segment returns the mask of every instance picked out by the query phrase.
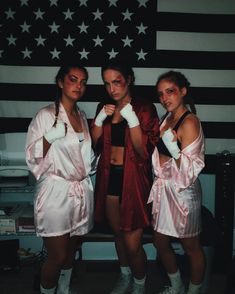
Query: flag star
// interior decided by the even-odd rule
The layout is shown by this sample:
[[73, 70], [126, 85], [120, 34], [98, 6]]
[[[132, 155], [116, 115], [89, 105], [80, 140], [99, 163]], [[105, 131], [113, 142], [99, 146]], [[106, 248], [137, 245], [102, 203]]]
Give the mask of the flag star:
[[113, 22], [112, 22], [110, 26], [106, 26], [109, 28], [109, 34], [113, 32], [114, 33], [116, 34], [116, 30], [118, 27], [119, 26], [115, 26]]
[[46, 12], [41, 11], [39, 7], [38, 10], [33, 13], [36, 15], [36, 21], [38, 19], [42, 19], [43, 21], [43, 14]]
[[45, 46], [44, 41], [45, 43], [46, 38], [42, 38], [42, 37], [40, 34], [37, 39], [36, 37], [35, 39], [37, 42], [37, 46], [41, 45], [44, 46]]
[[11, 10], [11, 8], [9, 8], [7, 12], [6, 10], [5, 12], [7, 16], [7, 19], [11, 19], [10, 18], [14, 19], [14, 15], [16, 12]]
[[144, 26], [142, 22], [141, 22], [140, 26], [136, 26], [136, 27], [138, 30], [138, 34], [142, 34], [140, 33], [146, 34], [145, 30], [147, 29], [147, 26]]
[[54, 5], [57, 6], [57, 4], [58, 0], [50, 0], [50, 7]]
[[123, 47], [124, 45], [124, 47], [128, 46], [131, 47], [131, 43], [133, 40], [134, 39], [129, 39], [129, 38], [127, 35], [125, 39], [122, 39], [122, 40], [124, 43]]
[[66, 47], [70, 45], [73, 46], [73, 42], [75, 39], [76, 38], [71, 38], [69, 34], [68, 37], [64, 39], [66, 43]]
[[137, 0], [139, 3], [139, 7], [143, 6], [146, 7], [146, 3], [150, 0]]
[[20, 0], [21, 4], [21, 6], [26, 5], [24, 6], [28, 6], [28, 1], [30, 0]]
[[55, 47], [53, 51], [50, 51], [50, 52], [52, 55], [52, 59], [57, 59], [55, 58], [59, 59], [59, 55], [61, 52], [62, 51], [57, 51], [57, 50]]
[[32, 53], [32, 51], [28, 50], [27, 46], [25, 49], [26, 50], [20, 51], [22, 52], [24, 56], [23, 57], [24, 59], [27, 58], [31, 59], [31, 56], [30, 56]]
[[29, 27], [30, 29], [31, 25], [26, 25], [28, 24], [24, 21], [23, 25], [20, 25], [21, 29], [22, 27], [22, 32], [29, 32]]
[[142, 59], [145, 60], [145, 55], [148, 53], [143, 52], [143, 51], [142, 47], [141, 50], [138, 52], [135, 53], [138, 55], [138, 60]]
[[72, 14], [73, 16], [74, 12], [70, 11], [69, 7], [66, 12], [65, 10], [63, 13], [65, 16], [65, 21], [67, 19], [71, 19], [72, 21]]
[[94, 38], [93, 40], [95, 43], [95, 47], [99, 45], [100, 46], [102, 47], [102, 43], [104, 39], [101, 39], [98, 34], [95, 40]]
[[87, 28], [90, 26], [85, 25], [85, 24], [83, 21], [81, 25], [78, 25], [78, 26], [80, 29], [80, 33], [85, 32], [83, 33], [87, 33]]
[[55, 23], [54, 21], [52, 25], [49, 25], [49, 26], [51, 29], [51, 33], [54, 32], [58, 33], [58, 29], [60, 26], [55, 24]]
[[18, 39], [14, 37], [13, 36], [11, 33], [10, 37], [7, 38], [7, 39], [9, 43], [7, 44], [9, 45], [13, 44], [11, 45], [16, 45], [15, 41]]
[[131, 21], [131, 17], [133, 13], [129, 12], [129, 10], [127, 9], [125, 10], [127, 11], [122, 13], [124, 17], [123, 21], [124, 20], [125, 22], [126, 19]]
[[87, 55], [91, 52], [87, 52], [84, 47], [82, 51], [79, 51], [80, 56], [81, 54], [81, 59], [86, 58], [84, 59], [88, 59]]
[[80, 4], [79, 7], [80, 5], [80, 7], [84, 5], [85, 6], [87, 7], [87, 1], [89, 0], [79, 0]]
[[110, 8], [113, 4], [113, 6], [117, 6], [116, 2], [119, 0], [108, 0], [109, 2], [109, 6]]
[[103, 12], [100, 12], [98, 8], [97, 8], [96, 12], [93, 12], [94, 16], [95, 16], [94, 20], [98, 19], [102, 20], [101, 15], [102, 17]]
[[118, 53], [117, 51], [116, 53], [112, 47], [112, 50], [108, 52], [107, 52], [109, 56], [109, 59], [115, 58]]

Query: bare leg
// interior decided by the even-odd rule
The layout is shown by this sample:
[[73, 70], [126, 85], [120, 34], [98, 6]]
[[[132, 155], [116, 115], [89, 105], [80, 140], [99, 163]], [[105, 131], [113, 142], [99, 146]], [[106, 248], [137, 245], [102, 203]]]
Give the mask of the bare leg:
[[159, 233], [158, 232], [154, 232], [154, 244], [157, 250], [157, 254], [159, 254], [161, 260], [168, 274], [169, 273], [174, 273], [178, 270], [178, 266], [177, 264], [175, 255], [173, 250], [171, 246], [170, 237]]
[[44, 289], [45, 288], [52, 288], [56, 286], [60, 272], [61, 269], [65, 263], [67, 259], [67, 255], [69, 243], [70, 238], [68, 234], [65, 235], [57, 237], [48, 237], [44, 238], [44, 243], [47, 250], [48, 256], [45, 262], [42, 267], [41, 274], [41, 283]]
[[194, 284], [198, 284], [202, 283], [204, 275], [205, 267], [205, 258], [204, 253], [202, 247], [200, 243], [199, 236], [195, 236], [197, 237], [187, 238], [181, 239], [182, 244], [185, 251], [189, 259], [191, 271], [191, 282]]
[[114, 233], [115, 242], [115, 246], [117, 253], [120, 266], [129, 266], [129, 262], [127, 254], [127, 249], [124, 240], [123, 236], [123, 232], [120, 229], [120, 208], [119, 197], [117, 196], [107, 196], [106, 199], [106, 215], [110, 225]]
[[143, 279], [146, 275], [147, 259], [146, 254], [144, 250], [142, 245], [142, 241], [143, 229], [136, 229], [136, 230], [129, 232], [124, 232], [124, 236], [127, 249], [130, 263], [132, 271], [134, 277], [138, 279]]

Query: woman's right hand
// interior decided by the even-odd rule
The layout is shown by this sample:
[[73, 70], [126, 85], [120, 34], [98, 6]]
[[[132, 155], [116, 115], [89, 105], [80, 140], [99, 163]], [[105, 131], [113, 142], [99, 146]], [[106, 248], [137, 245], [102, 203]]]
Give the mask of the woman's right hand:
[[109, 116], [113, 115], [113, 114], [115, 110], [115, 105], [113, 104], [108, 104], [104, 105], [104, 110], [107, 116]]
[[100, 111], [96, 117], [95, 122], [94, 122], [96, 126], [101, 127], [102, 127], [103, 123], [103, 121], [107, 118], [105, 117], [110, 116], [114, 113], [115, 107], [115, 105], [111, 104], [107, 104], [105, 105], [104, 105], [102, 109]]
[[66, 135], [67, 131], [67, 124], [61, 121], [58, 121], [56, 125], [51, 128], [44, 136], [44, 137], [47, 141], [47, 142], [51, 144], [58, 139], [60, 139], [64, 137]]

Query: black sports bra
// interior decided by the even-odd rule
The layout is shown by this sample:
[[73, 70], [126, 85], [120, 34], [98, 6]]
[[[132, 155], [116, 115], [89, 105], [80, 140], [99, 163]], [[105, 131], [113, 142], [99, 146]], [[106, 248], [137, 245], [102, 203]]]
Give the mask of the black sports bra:
[[[165, 145], [161, 137], [160, 137], [158, 142], [157, 143], [156, 147], [157, 145], [158, 152], [169, 157], [172, 157]], [[190, 111], [186, 111], [180, 118], [174, 127], [173, 130], [177, 132], [178, 129], [184, 119], [187, 115], [191, 113]], [[163, 118], [160, 124], [161, 125], [165, 119], [168, 114], [169, 113], [166, 113]], [[178, 139], [177, 142], [179, 149], [181, 149], [181, 144]]]
[[121, 122], [117, 123], [112, 123], [111, 128], [111, 145], [114, 146], [124, 147], [125, 145], [125, 131], [127, 123], [126, 120], [122, 120]]

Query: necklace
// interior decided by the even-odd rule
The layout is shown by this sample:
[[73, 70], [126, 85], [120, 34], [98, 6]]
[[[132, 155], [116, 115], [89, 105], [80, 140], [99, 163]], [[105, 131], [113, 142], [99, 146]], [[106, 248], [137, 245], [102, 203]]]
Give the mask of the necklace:
[[66, 112], [69, 116], [77, 116], [77, 109], [75, 108], [69, 110], [64, 107], [64, 108]]

